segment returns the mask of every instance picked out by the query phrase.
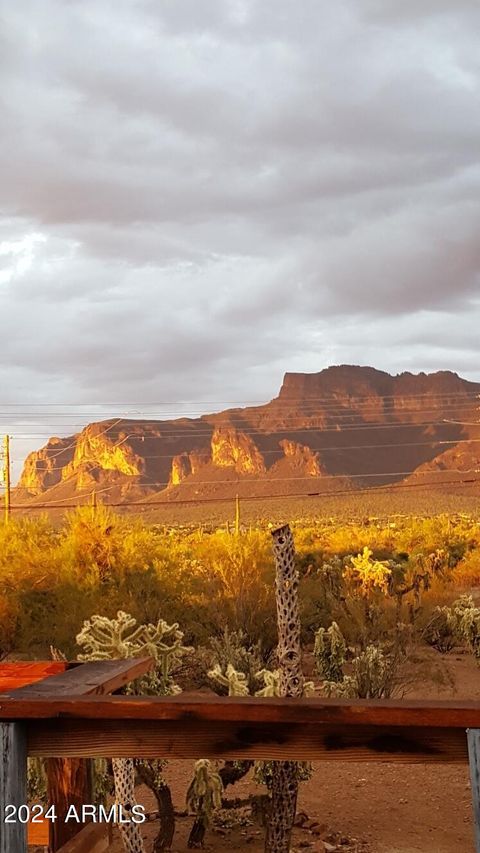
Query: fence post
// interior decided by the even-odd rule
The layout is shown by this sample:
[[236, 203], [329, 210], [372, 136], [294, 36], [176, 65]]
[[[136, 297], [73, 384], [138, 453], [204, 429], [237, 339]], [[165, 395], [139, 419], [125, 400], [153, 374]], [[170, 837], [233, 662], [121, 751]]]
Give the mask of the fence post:
[[469, 763], [474, 819], [474, 826], [476, 853], [480, 853], [480, 729], [467, 729]]
[[[23, 723], [0, 723], [0, 853], [27, 853], [27, 820], [23, 823], [19, 821], [18, 808], [26, 804], [27, 790], [27, 746], [26, 729]], [[5, 823], [5, 818], [9, 815], [4, 812], [7, 805], [12, 805], [15, 809], [12, 823]], [[22, 820], [27, 816], [21, 814]]]
[[82, 804], [89, 804], [94, 802], [90, 774], [91, 761], [87, 759], [78, 759], [48, 758], [46, 763], [47, 779], [48, 803], [55, 806], [56, 812], [56, 821], [50, 823], [49, 830], [50, 841], [49, 846], [49, 853], [55, 853], [82, 830], [82, 826], [73, 821], [66, 823], [65, 820], [69, 807], [73, 805], [81, 813]]

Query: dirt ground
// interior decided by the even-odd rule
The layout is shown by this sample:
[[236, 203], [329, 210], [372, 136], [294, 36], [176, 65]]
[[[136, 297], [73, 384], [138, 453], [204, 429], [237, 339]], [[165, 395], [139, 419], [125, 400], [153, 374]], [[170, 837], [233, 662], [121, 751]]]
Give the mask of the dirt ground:
[[[471, 799], [467, 765], [412, 765], [341, 762], [315, 762], [313, 778], [300, 786], [298, 813], [306, 813], [309, 824], [318, 823], [313, 831], [304, 826], [295, 830], [292, 850], [315, 853], [327, 850], [362, 853], [474, 853]], [[480, 672], [470, 655], [453, 652], [447, 655], [423, 649], [416, 662], [418, 681], [408, 692], [408, 698], [480, 698]], [[219, 827], [208, 832], [204, 849], [211, 852], [247, 850], [256, 853], [263, 851], [263, 830], [244, 813], [244, 820], [232, 828]], [[177, 811], [185, 810], [185, 793], [191, 778], [193, 761], [169, 762], [166, 774]], [[184, 853], [193, 817], [179, 817], [172, 851]], [[228, 796], [241, 798], [263, 791], [248, 777], [227, 791]], [[137, 799], [150, 811], [155, 811], [154, 803], [147, 789], [138, 788]], [[147, 850], [151, 850], [156, 826], [145, 823]], [[112, 853], [122, 853], [121, 840], [117, 837], [111, 849]]]

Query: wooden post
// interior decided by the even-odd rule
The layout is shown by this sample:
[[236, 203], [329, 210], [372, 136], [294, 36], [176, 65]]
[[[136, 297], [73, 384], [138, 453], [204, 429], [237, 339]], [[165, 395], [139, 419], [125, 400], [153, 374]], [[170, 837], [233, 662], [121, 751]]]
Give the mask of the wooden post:
[[[27, 789], [27, 748], [26, 729], [23, 723], [0, 723], [0, 853], [27, 853], [27, 822], [20, 822], [18, 811], [21, 805], [26, 805]], [[5, 818], [9, 816], [5, 812], [7, 804], [15, 807], [16, 812], [13, 816], [14, 823], [5, 823]], [[20, 817], [26, 818], [21, 811]]]
[[[298, 603], [298, 588], [299, 576], [295, 566], [295, 554], [293, 537], [288, 524], [272, 531], [274, 553], [276, 568], [276, 595], [278, 634], [278, 664], [280, 672], [280, 696], [302, 697], [304, 680], [301, 665], [300, 621]], [[295, 761], [274, 762], [272, 774], [272, 804], [265, 844], [265, 853], [287, 853], [290, 849], [291, 834], [295, 818], [298, 790], [297, 766]]]
[[65, 822], [65, 818], [70, 806], [74, 806], [81, 815], [82, 804], [93, 804], [93, 795], [91, 783], [90, 763], [89, 759], [73, 758], [68, 759], [58, 758], [48, 758], [47, 763], [47, 780], [48, 802], [55, 805], [56, 813], [56, 821], [50, 823], [49, 839], [49, 853], [55, 853], [65, 844], [78, 834], [80, 827], [75, 821]]
[[235, 534], [237, 537], [240, 533], [240, 499], [237, 493], [235, 503]]
[[4, 504], [5, 523], [8, 524], [10, 518], [11, 498], [11, 486], [10, 463], [10, 435], [4, 435], [4, 466], [3, 470], [5, 487]]
[[467, 729], [467, 735], [470, 773], [474, 818], [474, 826], [476, 853], [480, 853], [480, 729]]

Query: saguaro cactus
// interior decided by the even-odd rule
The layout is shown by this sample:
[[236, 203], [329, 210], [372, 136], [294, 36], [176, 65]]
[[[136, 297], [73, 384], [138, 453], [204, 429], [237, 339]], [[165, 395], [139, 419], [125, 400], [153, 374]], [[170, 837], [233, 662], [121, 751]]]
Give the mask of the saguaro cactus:
[[[278, 667], [280, 675], [280, 696], [303, 696], [304, 682], [301, 663], [300, 623], [298, 601], [298, 572], [295, 567], [295, 557], [294, 540], [288, 524], [272, 531], [274, 553], [276, 568], [276, 597], [278, 632]], [[288, 853], [295, 816], [298, 791], [298, 778], [296, 761], [279, 761], [274, 763], [272, 773], [272, 806], [265, 844], [265, 853]]]

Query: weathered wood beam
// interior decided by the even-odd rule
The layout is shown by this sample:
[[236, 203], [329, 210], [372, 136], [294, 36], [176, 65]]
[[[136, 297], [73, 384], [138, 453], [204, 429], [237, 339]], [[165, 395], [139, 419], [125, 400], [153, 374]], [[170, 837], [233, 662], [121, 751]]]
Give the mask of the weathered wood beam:
[[26, 804], [27, 760], [27, 746], [26, 727], [21, 723], [0, 723], [0, 853], [26, 853], [27, 847], [27, 825], [18, 820], [18, 812], [12, 815], [14, 823], [6, 823], [5, 819], [9, 816], [5, 813], [6, 806], [14, 806], [17, 810], [21, 806]]
[[468, 728], [480, 728], [480, 703], [476, 701], [432, 701], [360, 700], [316, 698], [272, 698], [197, 696], [180, 695], [171, 697], [129, 696], [41, 696], [26, 694], [22, 689], [8, 696], [0, 696], [0, 720], [71, 718], [86, 719], [180, 721], [187, 727], [196, 720], [212, 723], [231, 722], [276, 724], [314, 724], [348, 726], [424, 727], [429, 729], [456, 728], [464, 730]]
[[78, 757], [85, 756], [158, 758], [163, 757], [182, 759], [204, 757], [238, 760], [324, 760], [428, 763], [447, 762], [467, 762], [467, 741], [465, 731], [459, 728], [391, 727], [382, 726], [313, 724], [221, 722], [215, 724], [191, 718], [180, 721], [170, 721], [62, 718], [55, 720], [38, 720], [27, 725], [29, 755]]
[[11, 697], [20, 699], [30, 697], [40, 698], [53, 696], [57, 697], [66, 696], [85, 696], [95, 694], [107, 694], [124, 686], [149, 671], [154, 665], [153, 659], [149, 657], [120, 660], [110, 660], [89, 662], [66, 670], [37, 682], [20, 688], [9, 693]]

